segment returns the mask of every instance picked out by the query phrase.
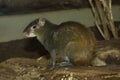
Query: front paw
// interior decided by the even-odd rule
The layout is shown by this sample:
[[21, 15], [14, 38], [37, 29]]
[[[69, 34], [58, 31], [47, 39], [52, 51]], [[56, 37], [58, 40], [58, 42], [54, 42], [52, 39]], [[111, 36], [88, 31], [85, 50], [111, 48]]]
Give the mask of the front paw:
[[48, 64], [50, 65], [47, 66], [47, 70], [54, 70], [56, 68], [55, 65]]
[[55, 66], [52, 66], [48, 69], [50, 70], [54, 70], [55, 68]]

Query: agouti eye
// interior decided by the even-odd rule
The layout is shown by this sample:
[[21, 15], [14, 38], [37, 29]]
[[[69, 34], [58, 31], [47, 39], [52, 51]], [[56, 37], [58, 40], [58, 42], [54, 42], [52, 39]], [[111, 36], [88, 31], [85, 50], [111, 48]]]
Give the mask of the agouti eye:
[[35, 27], [37, 26], [33, 26], [33, 29], [37, 28]]

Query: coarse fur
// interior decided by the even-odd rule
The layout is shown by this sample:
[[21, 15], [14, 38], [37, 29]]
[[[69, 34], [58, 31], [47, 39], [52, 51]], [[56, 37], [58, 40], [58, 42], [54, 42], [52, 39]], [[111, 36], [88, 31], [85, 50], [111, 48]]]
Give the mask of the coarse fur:
[[61, 61], [60, 66], [75, 65], [90, 65], [92, 60], [94, 56], [94, 50], [96, 42], [94, 35], [90, 30], [83, 25], [77, 22], [70, 21], [62, 23], [59, 25], [54, 24], [47, 20], [42, 18], [38, 18], [40, 19], [37, 19], [32, 22], [25, 28], [24, 32], [27, 37], [34, 37], [36, 36], [37, 38], [43, 45], [50, 54], [51, 56], [51, 62], [53, 69], [55, 66], [55, 59], [56, 55], [59, 55], [62, 59], [63, 57], [64, 62], [62, 62]]

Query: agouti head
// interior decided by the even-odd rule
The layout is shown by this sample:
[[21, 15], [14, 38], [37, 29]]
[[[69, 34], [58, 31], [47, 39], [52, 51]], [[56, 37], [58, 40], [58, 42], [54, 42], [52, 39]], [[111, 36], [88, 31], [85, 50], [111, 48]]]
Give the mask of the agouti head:
[[43, 18], [39, 18], [34, 20], [24, 29], [24, 31], [23, 32], [26, 37], [36, 37], [37, 36], [36, 33], [40, 31], [40, 29], [41, 31], [43, 27], [44, 27], [47, 20]]

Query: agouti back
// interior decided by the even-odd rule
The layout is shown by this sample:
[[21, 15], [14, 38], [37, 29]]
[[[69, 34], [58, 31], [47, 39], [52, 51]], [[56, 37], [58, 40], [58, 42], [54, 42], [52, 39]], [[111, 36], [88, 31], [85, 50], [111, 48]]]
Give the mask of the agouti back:
[[43, 45], [50, 54], [51, 55], [51, 59], [52, 69], [53, 67], [54, 69], [56, 60], [55, 61], [56, 55], [57, 55], [61, 57], [64, 61], [60, 63], [60, 66], [79, 65], [87, 65], [91, 64], [91, 60], [92, 60], [94, 56], [93, 52], [95, 47], [96, 41], [93, 33], [87, 28], [83, 25], [77, 22], [70, 21], [62, 23], [59, 25], [54, 24], [49, 21], [48, 20], [43, 18], [40, 18], [33, 21], [25, 28], [24, 33], [27, 37], [37, 37], [37, 38]]

